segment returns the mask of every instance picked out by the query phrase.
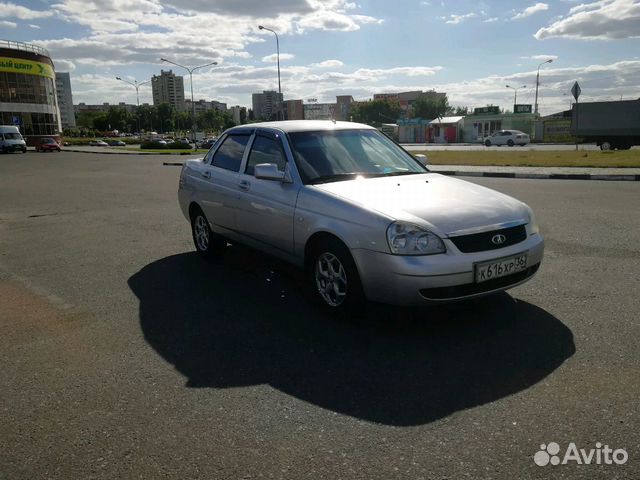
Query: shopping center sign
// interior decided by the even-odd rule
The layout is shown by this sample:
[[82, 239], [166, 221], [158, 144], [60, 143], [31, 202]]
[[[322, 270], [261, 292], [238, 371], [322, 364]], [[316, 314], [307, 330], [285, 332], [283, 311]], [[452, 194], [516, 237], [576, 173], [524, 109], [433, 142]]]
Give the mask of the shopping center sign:
[[20, 73], [23, 74], [36, 75], [53, 79], [55, 79], [55, 73], [52, 67], [46, 63], [7, 57], [0, 57], [0, 72]]

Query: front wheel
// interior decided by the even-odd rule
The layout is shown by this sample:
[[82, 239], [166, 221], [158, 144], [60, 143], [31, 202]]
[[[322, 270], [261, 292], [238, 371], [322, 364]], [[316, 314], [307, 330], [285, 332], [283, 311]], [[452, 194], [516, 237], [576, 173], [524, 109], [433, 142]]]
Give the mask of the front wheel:
[[610, 142], [606, 141], [600, 145], [600, 149], [603, 151], [609, 151], [613, 149], [612, 145]]
[[203, 212], [199, 208], [194, 211], [191, 217], [192, 235], [195, 247], [198, 253], [204, 257], [210, 259], [219, 256], [223, 251], [226, 246], [226, 242], [218, 237], [213, 233]]
[[488, 138], [484, 143], [486, 147], [490, 147], [491, 146], [491, 142]]
[[509, 139], [507, 143], [507, 144], [509, 147], [513, 147], [514, 145], [514, 141], [510, 139]]
[[338, 240], [328, 239], [318, 244], [313, 251], [311, 260], [308, 264], [308, 274], [310, 286], [316, 299], [330, 312], [341, 313], [354, 312], [364, 304], [364, 296], [357, 268], [348, 248]]

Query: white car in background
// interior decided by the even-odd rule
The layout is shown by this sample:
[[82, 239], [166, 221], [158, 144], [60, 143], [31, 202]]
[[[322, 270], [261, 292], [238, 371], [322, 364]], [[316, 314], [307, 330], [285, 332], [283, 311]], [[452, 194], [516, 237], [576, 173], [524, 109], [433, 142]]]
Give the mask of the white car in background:
[[511, 147], [515, 145], [523, 146], [530, 143], [530, 136], [522, 131], [514, 130], [500, 130], [485, 139], [484, 144], [488, 147], [494, 145], [498, 146], [507, 145]]

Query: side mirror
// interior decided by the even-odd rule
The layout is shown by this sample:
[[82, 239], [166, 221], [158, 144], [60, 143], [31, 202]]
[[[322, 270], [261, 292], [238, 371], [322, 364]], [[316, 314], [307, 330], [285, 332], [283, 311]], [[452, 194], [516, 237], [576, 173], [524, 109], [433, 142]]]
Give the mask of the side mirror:
[[254, 170], [254, 174], [255, 178], [276, 181], [285, 181], [285, 172], [279, 171], [276, 164], [266, 163], [264, 164], [259, 164], [255, 165]]
[[427, 156], [423, 154], [415, 154], [414, 157], [420, 163], [424, 166], [427, 166], [429, 162]]

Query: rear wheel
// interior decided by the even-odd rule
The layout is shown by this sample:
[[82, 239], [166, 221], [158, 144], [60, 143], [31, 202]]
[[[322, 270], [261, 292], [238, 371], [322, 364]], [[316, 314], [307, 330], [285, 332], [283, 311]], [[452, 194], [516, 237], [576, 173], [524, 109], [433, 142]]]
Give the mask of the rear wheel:
[[613, 147], [611, 143], [607, 141], [601, 143], [600, 148], [603, 151], [608, 151], [613, 149]]
[[343, 243], [336, 239], [324, 239], [313, 248], [307, 268], [307, 273], [310, 286], [315, 298], [324, 308], [333, 313], [339, 313], [354, 312], [364, 304], [364, 296], [357, 268], [348, 248]]
[[200, 254], [204, 257], [210, 259], [219, 256], [224, 250], [226, 246], [226, 242], [212, 232], [208, 221], [200, 208], [195, 208], [191, 216], [192, 236], [196, 250]]

